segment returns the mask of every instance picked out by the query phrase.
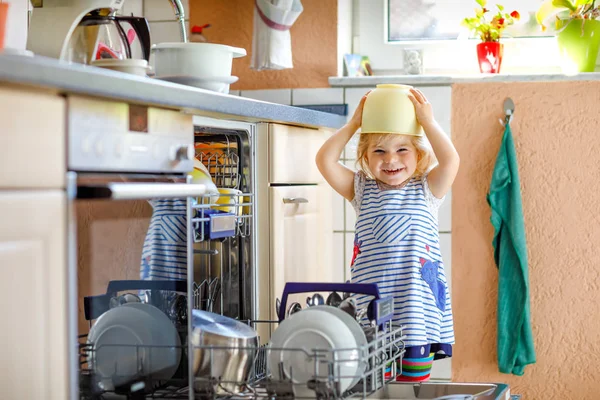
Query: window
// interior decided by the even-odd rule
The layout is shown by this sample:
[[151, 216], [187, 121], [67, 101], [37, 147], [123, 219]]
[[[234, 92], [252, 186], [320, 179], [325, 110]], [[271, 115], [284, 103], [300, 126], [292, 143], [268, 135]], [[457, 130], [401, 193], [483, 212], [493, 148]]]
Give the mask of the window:
[[[387, 42], [395, 42], [432, 40], [450, 40], [471, 35], [466, 28], [461, 26], [461, 21], [467, 16], [474, 16], [474, 9], [478, 6], [475, 0], [387, 0], [387, 11], [388, 23]], [[513, 38], [553, 36], [551, 32], [542, 32], [535, 18], [535, 13], [543, 1], [539, 0], [501, 0], [497, 2], [504, 6], [506, 11], [517, 10], [521, 16], [520, 20], [505, 30], [502, 37]], [[497, 10], [495, 0], [488, 0], [487, 8], [493, 11]]]

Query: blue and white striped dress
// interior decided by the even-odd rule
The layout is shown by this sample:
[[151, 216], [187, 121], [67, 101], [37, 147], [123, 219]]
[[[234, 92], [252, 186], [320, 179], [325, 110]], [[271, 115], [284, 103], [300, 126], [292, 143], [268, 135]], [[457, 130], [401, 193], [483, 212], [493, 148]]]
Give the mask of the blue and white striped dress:
[[[402, 188], [389, 188], [366, 177], [362, 171], [355, 175], [355, 195], [352, 204], [357, 212], [356, 232], [353, 264], [351, 270], [353, 283], [377, 283], [382, 295], [394, 297], [394, 322], [403, 325], [407, 340], [404, 344], [408, 347], [429, 345], [433, 353], [440, 352], [449, 356], [454, 339], [453, 319], [448, 287], [440, 251], [437, 216], [439, 207], [443, 200], [435, 198], [429, 189], [426, 176], [412, 179]], [[367, 304], [368, 298], [358, 297], [358, 307]]]
[[140, 271], [140, 278], [144, 280], [187, 280], [187, 236], [186, 213], [186, 199], [162, 199], [149, 201], [153, 209], [153, 213], [144, 243]]

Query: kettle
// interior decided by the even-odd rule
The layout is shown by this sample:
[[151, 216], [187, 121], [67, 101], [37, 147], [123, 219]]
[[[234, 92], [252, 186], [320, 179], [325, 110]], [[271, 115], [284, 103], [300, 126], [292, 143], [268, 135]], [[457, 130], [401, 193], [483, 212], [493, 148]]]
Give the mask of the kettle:
[[93, 60], [104, 59], [121, 59], [142, 58], [149, 62], [151, 44], [149, 24], [145, 18], [141, 17], [127, 16], [101, 15], [94, 13], [83, 17], [71, 36], [67, 50], [67, 61], [91, 65]]
[[394, 84], [378, 84], [376, 89], [370, 92], [367, 97], [364, 104], [361, 127], [361, 133], [389, 133], [422, 136], [423, 132], [422, 128], [418, 122], [416, 116], [414, 106], [408, 96], [411, 86]]

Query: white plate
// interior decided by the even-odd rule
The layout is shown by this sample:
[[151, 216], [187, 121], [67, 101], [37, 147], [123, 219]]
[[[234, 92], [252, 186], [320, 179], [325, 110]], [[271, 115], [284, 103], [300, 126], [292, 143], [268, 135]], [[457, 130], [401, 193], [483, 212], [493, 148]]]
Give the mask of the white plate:
[[168, 76], [157, 76], [154, 78], [180, 84], [223, 93], [229, 93], [229, 85], [239, 80], [239, 77], [235, 76], [225, 76], [203, 77], [180, 75], [172, 75]]
[[147, 346], [152, 344], [152, 334], [146, 327], [150, 326], [153, 320], [150, 315], [138, 309], [130, 307], [118, 307], [109, 310], [100, 316], [90, 330], [87, 341], [93, 345], [93, 352], [89, 360], [90, 367], [98, 376], [102, 390], [112, 390], [114, 385], [124, 384], [138, 376], [138, 370], [141, 365], [147, 371], [149, 361], [147, 352], [138, 350], [135, 346]]
[[156, 378], [168, 380], [174, 375], [179, 365], [181, 357], [181, 341], [177, 330], [172, 322], [167, 315], [157, 308], [149, 304], [143, 303], [135, 303], [125, 303], [123, 306], [131, 307], [139, 309], [147, 313], [154, 319], [154, 324], [150, 327], [146, 327], [159, 336], [154, 338], [154, 345], [165, 346], [154, 348], [152, 352], [152, 370], [156, 371], [152, 376]]
[[[336, 369], [336, 375], [340, 376], [340, 388], [342, 392], [349, 388], [354, 380], [359, 367], [358, 358], [357, 344], [354, 334], [347, 324], [331, 312], [315, 307], [311, 307], [294, 314], [283, 321], [271, 336], [271, 348], [268, 359], [270, 370], [274, 377], [279, 377], [279, 364], [283, 363], [284, 374], [294, 382], [294, 392], [297, 397], [314, 396], [314, 392], [308, 388], [306, 383], [314, 376], [324, 377], [328, 375], [327, 362], [318, 364], [319, 369], [316, 374], [314, 360], [308, 360], [308, 354], [314, 354], [313, 350], [317, 349], [326, 351], [321, 359], [327, 361], [332, 361], [332, 355], [337, 360], [346, 360], [342, 362], [333, 362]], [[330, 351], [335, 349], [345, 349], [334, 353]]]
[[368, 342], [364, 331], [358, 322], [347, 313], [339, 308], [325, 305], [320, 306], [315, 306], [312, 308], [321, 309], [334, 315], [341, 319], [350, 329], [352, 332], [356, 341], [356, 347], [360, 349], [364, 348], [367, 353], [362, 355], [365, 356], [357, 366], [355, 377], [349, 387], [351, 388], [358, 383], [360, 379], [360, 375], [362, 375], [368, 366], [368, 349], [366, 346]]

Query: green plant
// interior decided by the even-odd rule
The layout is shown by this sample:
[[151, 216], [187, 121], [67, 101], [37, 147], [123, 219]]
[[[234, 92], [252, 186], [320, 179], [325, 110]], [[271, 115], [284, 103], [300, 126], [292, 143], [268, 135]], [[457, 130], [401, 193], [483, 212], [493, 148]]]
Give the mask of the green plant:
[[548, 0], [541, 5], [536, 14], [537, 22], [541, 25], [543, 30], [548, 28], [547, 24], [553, 19], [555, 23], [555, 29], [558, 30], [562, 29], [568, 21], [575, 19], [591, 20], [596, 19], [600, 16], [600, 5], [596, 5], [596, 0]]
[[[475, 0], [480, 7], [475, 9], [475, 17], [467, 17], [462, 21], [462, 25], [468, 28], [480, 38], [482, 42], [498, 42], [502, 36], [504, 29], [511, 25], [521, 17], [516, 10], [509, 13], [505, 12], [503, 6], [499, 4], [496, 4], [497, 12], [493, 13], [488, 9], [486, 8], [487, 0]], [[488, 12], [493, 16], [490, 21], [487, 17]]]

